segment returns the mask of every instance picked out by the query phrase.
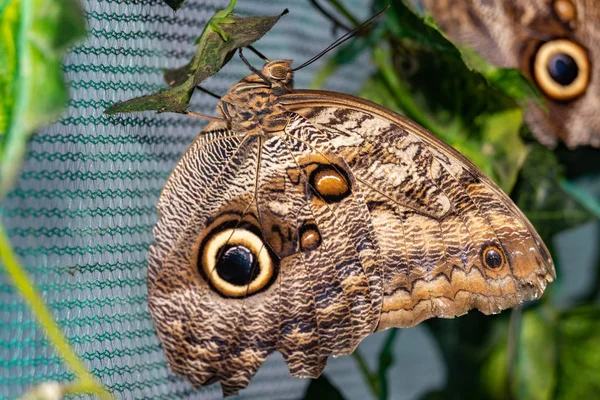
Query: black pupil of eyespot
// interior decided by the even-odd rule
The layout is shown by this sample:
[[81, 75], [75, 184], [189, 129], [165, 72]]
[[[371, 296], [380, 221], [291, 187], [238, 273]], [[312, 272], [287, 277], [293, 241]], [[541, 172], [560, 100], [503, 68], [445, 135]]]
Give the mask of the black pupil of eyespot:
[[489, 249], [485, 254], [485, 261], [488, 267], [493, 268], [497, 268], [501, 266], [502, 264], [502, 257], [496, 250], [492, 249]]
[[224, 249], [217, 262], [216, 269], [219, 276], [224, 280], [236, 286], [246, 285], [253, 281], [258, 275], [260, 271], [258, 265], [255, 265], [255, 256], [249, 249], [243, 246], [231, 246]]
[[577, 78], [579, 71], [576, 61], [570, 56], [564, 53], [557, 53], [552, 56], [549, 61], [547, 67], [549, 73], [553, 80], [559, 84], [565, 86], [569, 85]]

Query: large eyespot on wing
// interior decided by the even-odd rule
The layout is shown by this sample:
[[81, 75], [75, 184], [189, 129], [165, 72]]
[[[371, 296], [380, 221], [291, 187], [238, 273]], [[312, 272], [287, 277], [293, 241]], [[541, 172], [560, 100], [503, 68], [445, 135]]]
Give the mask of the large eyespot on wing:
[[258, 228], [248, 224], [239, 225], [240, 220], [235, 219], [220, 224], [212, 230], [204, 237], [197, 253], [197, 263], [198, 269], [214, 290], [225, 297], [240, 298], [247, 297], [267, 288], [276, 278], [279, 260], [276, 256], [272, 255], [263, 238]]
[[329, 140], [316, 148], [334, 147], [333, 153], [344, 159], [369, 207], [371, 220], [379, 247], [380, 266], [385, 277], [385, 293], [379, 329], [411, 326], [431, 317], [454, 317], [475, 308], [485, 313], [494, 313], [540, 296], [546, 285], [554, 276], [554, 268], [548, 252], [535, 230], [509, 198], [471, 163], [458, 153], [422, 128], [398, 115], [367, 101], [349, 96], [318, 91], [300, 91], [282, 98], [282, 104], [301, 119], [307, 120]]
[[149, 305], [157, 331], [172, 369], [176, 372], [183, 375], [196, 387], [220, 381], [224, 395], [232, 395], [245, 387], [267, 357], [275, 348], [279, 315], [279, 259], [266, 247], [255, 222], [255, 208], [241, 208], [241, 204], [253, 198], [249, 196], [233, 203], [230, 211], [223, 211], [220, 217], [208, 222], [208, 226], [202, 226], [193, 221], [176, 243], [174, 251], [164, 260], [149, 295]]
[[571, 100], [584, 94], [589, 85], [590, 79], [590, 65], [587, 51], [580, 45], [572, 41], [565, 39], [558, 39], [541, 44], [532, 61], [532, 74], [536, 82], [542, 91], [548, 96], [553, 99], [561, 101]]
[[[199, 182], [198, 175], [203, 175], [192, 159], [172, 176], [167, 186], [170, 198], [161, 202], [160, 219], [155, 232], [157, 242], [151, 250], [149, 278], [149, 305], [155, 325], [172, 369], [186, 377], [196, 386], [220, 382], [225, 395], [230, 395], [245, 387], [268, 355], [275, 349], [282, 353], [293, 376], [316, 377], [322, 372], [328, 355], [350, 354], [362, 338], [376, 328], [383, 291], [373, 283], [382, 281], [366, 273], [374, 268], [373, 246], [365, 227], [366, 207], [355, 199], [350, 178], [318, 157], [310, 157], [311, 150], [302, 143], [288, 143], [276, 137], [264, 143], [257, 137], [238, 142], [239, 149], [226, 160], [221, 160], [221, 153], [199, 154], [202, 150], [194, 147], [189, 150], [210, 164], [210, 171], [227, 171], [211, 175], [211, 182]], [[186, 222], [178, 219], [178, 208], [188, 216]]]
[[[215, 148], [204, 144], [210, 141], [200, 140], [190, 148], [169, 179], [159, 205], [159, 220], [154, 231], [156, 243], [150, 249], [148, 280], [148, 305], [159, 337], [172, 370], [184, 376], [196, 387], [219, 381], [225, 394], [232, 394], [245, 387], [264, 360], [274, 349], [278, 334], [277, 330], [279, 310], [277, 258], [266, 245], [259, 248], [258, 240], [264, 240], [257, 225], [254, 193], [259, 153], [259, 142], [255, 137], [239, 138], [226, 149], [219, 145]], [[251, 258], [262, 271], [255, 273], [254, 267], [244, 276], [244, 254], [233, 249], [228, 240], [219, 234], [229, 228], [235, 244], [246, 248], [252, 254]], [[247, 296], [240, 296], [239, 288], [245, 278], [255, 285]], [[213, 263], [215, 270], [210, 275], [200, 260], [201, 256]]]

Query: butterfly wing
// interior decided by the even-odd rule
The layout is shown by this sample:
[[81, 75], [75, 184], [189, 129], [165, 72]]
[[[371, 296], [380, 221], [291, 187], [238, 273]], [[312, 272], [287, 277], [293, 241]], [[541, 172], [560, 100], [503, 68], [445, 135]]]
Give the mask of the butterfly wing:
[[474, 308], [488, 314], [519, 305], [526, 300], [538, 298], [555, 273], [549, 253], [533, 227], [508, 196], [459, 153], [416, 124], [377, 105], [355, 97], [320, 91], [299, 91], [281, 98], [281, 103], [295, 116], [287, 130], [290, 136], [312, 143], [314, 151], [335, 154], [345, 162], [355, 184], [353, 188], [366, 202], [377, 247], [378, 265], [384, 278], [384, 298], [378, 329], [412, 326], [430, 317], [454, 317]]
[[[323, 152], [315, 153], [309, 144], [277, 136], [267, 140], [257, 136], [241, 137], [212, 124], [193, 144], [173, 171], [159, 201], [159, 220], [154, 231], [155, 241], [150, 250], [148, 278], [148, 298], [149, 308], [172, 369], [185, 376], [196, 386], [220, 381], [225, 395], [230, 395], [245, 387], [268, 355], [275, 350], [281, 351], [293, 376], [318, 377], [324, 367], [328, 356], [350, 354], [362, 339], [376, 329], [382, 304], [383, 284], [377, 264], [366, 202], [354, 191], [331, 193], [340, 187], [330, 183], [322, 195], [315, 191], [312, 182], [331, 166], [323, 157]], [[240, 266], [238, 260], [249, 254], [235, 253], [241, 247], [248, 249], [255, 261], [250, 273], [228, 276], [215, 260], [228, 258], [230, 267]], [[346, 171], [347, 165], [333, 154], [326, 155]]]
[[492, 1], [470, 0], [409, 0], [416, 8], [432, 15], [442, 30], [458, 43], [474, 49], [492, 64], [506, 68], [519, 68], [536, 83], [544, 97], [547, 109], [536, 103], [530, 104], [525, 117], [537, 139], [545, 145], [555, 146], [559, 139], [570, 147], [588, 145], [600, 147], [600, 115], [596, 112], [600, 101], [600, 79], [595, 72], [600, 64], [600, 53], [596, 45], [600, 39], [600, 4], [595, 0], [498, 0]]
[[[258, 143], [215, 124], [210, 124], [204, 134], [200, 135], [188, 150], [172, 172], [163, 191], [158, 205], [159, 221], [154, 229], [155, 243], [150, 247], [148, 277], [148, 304], [159, 336], [165, 348], [167, 357], [172, 369], [185, 376], [196, 386], [215, 381], [238, 381], [246, 369], [245, 363], [251, 364], [262, 352], [237, 347], [237, 341], [249, 340], [247, 331], [239, 332], [237, 324], [244, 326], [245, 316], [240, 303], [224, 297], [215, 300], [215, 291], [211, 289], [207, 276], [198, 265], [200, 237], [212, 224], [216, 226], [224, 220], [228, 228], [248, 225], [252, 203], [251, 193], [246, 185], [254, 182]], [[267, 303], [263, 305], [267, 321], [276, 321], [274, 305]], [[260, 330], [256, 334], [262, 334], [266, 343], [270, 340], [268, 333]], [[234, 337], [227, 332], [237, 332]]]
[[335, 93], [300, 91], [279, 98], [288, 120], [285, 130], [269, 135], [239, 135], [211, 123], [188, 150], [171, 175], [159, 201], [159, 220], [154, 232], [156, 243], [151, 247], [148, 276], [148, 304], [172, 369], [188, 378], [196, 386], [219, 381], [226, 396], [244, 388], [271, 351], [280, 350], [293, 376], [317, 377], [321, 372], [329, 355], [350, 354], [364, 337], [378, 329], [412, 326], [429, 317], [455, 317], [475, 308], [490, 314], [540, 296], [554, 272], [550, 256], [532, 227], [508, 197], [461, 155], [413, 123], [371, 103]]

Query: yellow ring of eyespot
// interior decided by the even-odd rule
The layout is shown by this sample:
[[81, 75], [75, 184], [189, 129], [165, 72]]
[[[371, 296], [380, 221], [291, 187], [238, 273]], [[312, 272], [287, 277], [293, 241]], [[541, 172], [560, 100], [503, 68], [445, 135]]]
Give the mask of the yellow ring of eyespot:
[[[504, 267], [505, 263], [506, 263], [506, 259], [503, 252], [499, 247], [495, 246], [492, 245], [485, 248], [483, 252], [482, 259], [484, 266], [490, 269], [494, 270], [498, 270]], [[487, 253], [491, 250], [492, 250], [496, 251], [500, 256], [502, 261], [500, 265], [496, 267], [493, 267], [487, 264], [486, 257]]]
[[[226, 229], [215, 234], [208, 240], [204, 246], [201, 260], [204, 273], [208, 278], [216, 290], [226, 296], [233, 297], [243, 297], [255, 293], [263, 288], [270, 280], [273, 274], [273, 263], [270, 255], [261, 238], [252, 232], [244, 229]], [[250, 250], [254, 256], [258, 259], [258, 264], [260, 271], [257, 277], [251, 281], [249, 285], [238, 286], [228, 282], [219, 276], [216, 270], [216, 263], [219, 250], [226, 245], [238, 245], [243, 246]]]
[[[557, 100], [569, 100], [582, 94], [587, 88], [589, 81], [589, 63], [586, 51], [579, 45], [569, 40], [561, 39], [548, 42], [543, 44], [535, 55], [534, 66], [533, 70], [535, 79], [539, 86], [548, 96]], [[547, 66], [551, 57], [558, 53], [564, 53], [572, 57], [576, 62], [578, 69], [578, 75], [573, 82], [566, 86], [564, 86], [554, 81], [549, 72]]]

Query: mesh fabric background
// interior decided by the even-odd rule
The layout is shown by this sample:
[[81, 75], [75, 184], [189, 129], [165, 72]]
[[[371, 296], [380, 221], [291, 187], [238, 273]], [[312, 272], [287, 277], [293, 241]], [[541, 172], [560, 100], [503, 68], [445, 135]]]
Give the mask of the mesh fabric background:
[[[190, 1], [175, 14], [160, 0], [91, 0], [85, 3], [89, 34], [87, 40], [71, 52], [64, 68], [71, 87], [71, 101], [68, 110], [60, 121], [34, 136], [22, 179], [4, 204], [4, 220], [18, 254], [54, 312], [56, 318], [87, 365], [118, 398], [220, 398], [220, 387], [204, 388], [199, 394], [184, 380], [169, 371], [150, 319], [146, 304], [146, 275], [147, 249], [152, 240], [151, 231], [156, 220], [156, 203], [162, 187], [173, 166], [204, 124], [200, 121], [178, 115], [146, 113], [108, 117], [101, 114], [110, 103], [155, 91], [163, 86], [161, 68], [183, 66], [193, 55], [193, 42], [209, 17], [228, 1]], [[31, 385], [44, 381], [66, 381], [74, 378], [50, 347], [20, 297], [12, 288], [0, 268], [0, 398], [15, 398]], [[291, 58], [301, 62], [314, 55], [332, 40], [331, 25], [306, 1], [239, 0], [239, 14], [275, 15], [287, 7], [292, 11], [256, 46], [270, 58]], [[299, 398], [307, 381], [290, 378], [281, 357], [277, 355], [268, 360], [248, 389], [241, 393], [242, 398]], [[367, 390], [351, 358], [332, 360], [326, 371], [354, 398], [365, 398]], [[344, 69], [329, 81], [328, 88], [349, 93], [356, 92], [368, 70], [368, 56], [350, 68]], [[205, 85], [221, 95], [248, 71], [236, 58]], [[193, 108], [198, 112], [213, 113], [217, 101], [207, 96], [196, 96]], [[297, 87], [307, 87], [315, 70], [323, 61], [297, 73]], [[361, 17], [367, 13], [366, 3], [356, 0], [348, 3]]]

